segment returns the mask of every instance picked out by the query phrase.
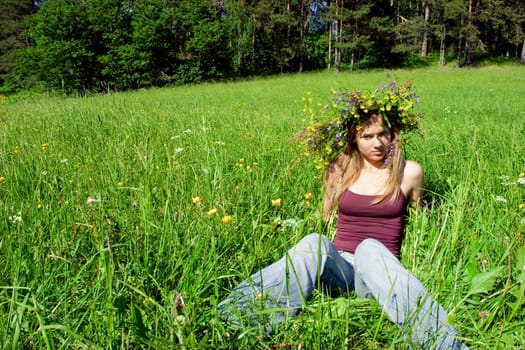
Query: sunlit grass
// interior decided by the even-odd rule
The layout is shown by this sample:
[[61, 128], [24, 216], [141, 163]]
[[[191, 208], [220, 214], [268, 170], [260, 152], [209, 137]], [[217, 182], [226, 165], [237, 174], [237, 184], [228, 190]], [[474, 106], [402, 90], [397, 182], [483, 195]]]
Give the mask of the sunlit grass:
[[[333, 299], [317, 294], [304, 312], [271, 336], [255, 337], [259, 330], [250, 330], [234, 345], [225, 336], [227, 328], [217, 317], [215, 306], [243, 277], [274, 261], [305, 234], [323, 229], [320, 223], [321, 191], [315, 170], [291, 139], [303, 123], [303, 98], [308, 92], [320, 100], [330, 97], [330, 88], [373, 89], [386, 80], [384, 70], [364, 73], [313, 73], [234, 83], [211, 84], [77, 98], [47, 97], [19, 100], [3, 99], [0, 104], [0, 337], [5, 348], [71, 348], [80, 347], [127, 348], [139, 346], [196, 348], [265, 347], [284, 345], [294, 348], [349, 348], [406, 347], [401, 332], [384, 317], [375, 303], [352, 298]], [[402, 262], [417, 275], [444, 307], [451, 312], [462, 337], [473, 348], [512, 348], [524, 343], [525, 242], [523, 236], [525, 225], [525, 164], [524, 155], [525, 113], [524, 68], [485, 68], [481, 70], [423, 70], [390, 72], [398, 81], [411, 80], [422, 99], [421, 109], [425, 115], [420, 136], [407, 138], [406, 154], [424, 165], [428, 190], [425, 213], [410, 217]], [[180, 310], [173, 306], [175, 290], [182, 294], [186, 306]]]

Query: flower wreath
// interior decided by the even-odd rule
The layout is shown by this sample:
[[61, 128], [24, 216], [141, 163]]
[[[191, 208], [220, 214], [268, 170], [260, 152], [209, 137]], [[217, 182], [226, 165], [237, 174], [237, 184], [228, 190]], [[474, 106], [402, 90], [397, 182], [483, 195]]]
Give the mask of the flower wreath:
[[382, 116], [388, 127], [392, 127], [404, 133], [418, 130], [422, 114], [417, 112], [413, 111], [414, 103], [419, 103], [420, 101], [415, 92], [411, 91], [411, 85], [408, 81], [399, 85], [394, 80], [389, 85], [384, 84], [378, 89], [372, 92], [365, 93], [359, 90], [350, 92], [342, 91], [331, 91], [336, 96], [333, 102], [323, 105], [317, 113], [312, 107], [313, 103], [313, 98], [304, 99], [311, 105], [305, 108], [309, 116], [309, 122], [304, 126], [299, 135], [300, 143], [306, 146], [306, 155], [313, 156], [318, 168], [323, 169], [347, 147], [348, 139], [347, 134], [350, 127], [355, 126], [359, 131], [362, 117], [373, 112]]

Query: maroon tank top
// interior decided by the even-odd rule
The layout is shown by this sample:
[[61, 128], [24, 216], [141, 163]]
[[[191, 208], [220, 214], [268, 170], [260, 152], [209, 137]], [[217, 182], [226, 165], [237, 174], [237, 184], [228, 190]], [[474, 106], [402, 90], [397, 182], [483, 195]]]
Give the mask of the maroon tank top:
[[370, 203], [378, 196], [372, 195], [362, 195], [346, 190], [342, 195], [339, 201], [339, 211], [337, 225], [337, 230], [334, 242], [337, 249], [353, 253], [360, 242], [367, 238], [373, 238], [383, 243], [395, 256], [399, 257], [400, 250], [403, 237], [408, 200], [402, 191], [395, 201], [391, 204], [391, 195], [386, 196], [382, 201], [376, 204]]

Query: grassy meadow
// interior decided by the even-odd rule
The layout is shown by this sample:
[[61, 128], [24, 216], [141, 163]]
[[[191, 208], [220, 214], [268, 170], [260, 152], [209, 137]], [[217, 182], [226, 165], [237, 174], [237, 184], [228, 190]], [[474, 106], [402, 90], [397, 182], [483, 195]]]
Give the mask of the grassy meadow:
[[[334, 74], [330, 72], [290, 75], [232, 83], [220, 83], [71, 98], [52, 96], [1, 99], [0, 104], [0, 339], [1, 349], [163, 348], [190, 349], [345, 349], [410, 348], [397, 326], [391, 324], [374, 302], [350, 297], [331, 298], [321, 293], [315, 295], [302, 313], [268, 336], [250, 327], [234, 341], [227, 338], [228, 328], [217, 316], [216, 306], [240, 280], [277, 259], [303, 236], [313, 231], [334, 235], [334, 224], [324, 228], [320, 220], [321, 190], [317, 170], [292, 140], [306, 117], [303, 98], [308, 95], [324, 103], [330, 96], [330, 88], [373, 89], [388, 81], [385, 71]], [[420, 135], [408, 136], [405, 150], [407, 158], [420, 162], [425, 170], [426, 190], [424, 210], [409, 217], [402, 257], [403, 264], [416, 275], [449, 313], [463, 340], [472, 349], [519, 349], [525, 342], [525, 67], [491, 67], [476, 69], [434, 69], [389, 71], [397, 81], [411, 80], [423, 102], [416, 107], [424, 113]], [[178, 306], [181, 294], [185, 306]]]

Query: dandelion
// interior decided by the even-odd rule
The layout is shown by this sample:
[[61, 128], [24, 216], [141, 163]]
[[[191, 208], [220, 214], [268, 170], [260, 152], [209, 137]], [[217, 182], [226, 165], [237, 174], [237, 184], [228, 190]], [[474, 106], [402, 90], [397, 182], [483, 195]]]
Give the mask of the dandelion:
[[216, 215], [218, 214], [218, 210], [217, 208], [214, 208], [210, 209], [207, 213], [207, 215], [212, 216]]
[[304, 194], [304, 198], [307, 200], [311, 200], [313, 196], [312, 193], [309, 192], [309, 193]]
[[271, 205], [274, 207], [279, 207], [281, 206], [281, 202], [282, 202], [280, 198], [275, 199], [271, 200]]
[[521, 209], [524, 209], [525, 207], [525, 203], [524, 205], [523, 203], [519, 205], [520, 210]]
[[15, 155], [16, 154], [19, 154], [20, 153], [20, 149], [17, 145], [14, 150]]
[[232, 221], [232, 216], [228, 215], [227, 215], [222, 218], [222, 222], [225, 224], [230, 224]]
[[6, 182], [5, 181], [5, 177], [4, 176], [0, 176], [0, 183]]
[[43, 207], [42, 202], [42, 201], [39, 197], [37, 200], [37, 208], [40, 209]]
[[202, 198], [198, 196], [194, 197], [192, 197], [192, 202], [195, 204], [201, 204], [202, 202]]
[[501, 196], [495, 196], [495, 200], [499, 202], [506, 203], [507, 203], [507, 199], [505, 197]]
[[119, 181], [117, 184], [118, 187], [123, 187], [124, 186], [124, 182], [123, 181]]
[[242, 168], [244, 167], [245, 160], [244, 158], [240, 158], [238, 162], [236, 164], [237, 167]]
[[50, 146], [49, 145], [48, 143], [44, 143], [41, 145], [42, 149], [46, 150], [44, 149], [46, 149]]

